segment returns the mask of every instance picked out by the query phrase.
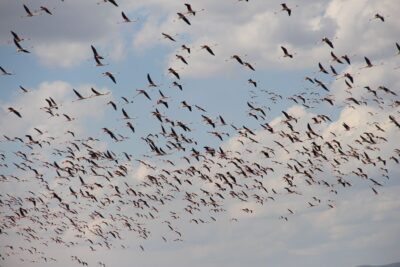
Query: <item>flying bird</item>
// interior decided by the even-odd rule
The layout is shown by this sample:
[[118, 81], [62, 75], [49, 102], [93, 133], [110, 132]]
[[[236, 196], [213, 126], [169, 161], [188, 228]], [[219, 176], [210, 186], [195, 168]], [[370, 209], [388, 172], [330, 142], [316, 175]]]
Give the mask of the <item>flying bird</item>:
[[135, 129], [131, 122], [129, 120], [127, 123], [128, 128], [130, 128], [131, 129], [133, 133], [135, 133]]
[[281, 46], [281, 48], [284, 54], [284, 58], [285, 57], [293, 58], [293, 55], [289, 53], [287, 49], [285, 47]]
[[115, 85], [117, 83], [115, 78], [113, 74], [109, 72], [104, 72], [103, 74], [104, 76], [108, 76], [113, 82]]
[[184, 44], [180, 47], [184, 50], [185, 50], [190, 54], [191, 53], [191, 49]]
[[30, 91], [28, 90], [22, 86], [19, 86], [19, 88], [24, 92], [22, 93], [27, 93]]
[[147, 78], [149, 85], [147, 86], [152, 87], [157, 87], [157, 85], [155, 84], [150, 76], [150, 74], [147, 74]]
[[121, 110], [124, 117], [124, 119], [130, 120], [131, 119], [132, 119], [128, 114], [124, 108], [121, 109], [123, 110]]
[[124, 21], [122, 22], [127, 23], [135, 22], [138, 20], [131, 21], [133, 20], [129, 19], [129, 18], [122, 10], [121, 15]]
[[144, 95], [147, 99], [151, 100], [150, 96], [149, 95], [146, 91], [141, 89], [137, 89], [136, 91], [138, 92], [136, 96], [135, 97], [140, 94]]
[[118, 7], [118, 5], [115, 0], [105, 0], [107, 3], [107, 1], [114, 5], [114, 6]]
[[231, 55], [231, 58], [236, 60], [239, 64], [243, 65], [244, 63], [241, 58], [237, 55], [233, 55], [232, 57]]
[[20, 42], [24, 40], [24, 38], [19, 37], [14, 31], [10, 31], [12, 35], [15, 42]]
[[177, 79], [180, 79], [180, 76], [179, 75], [174, 69], [170, 67], [169, 70], [168, 68], [169, 73], [173, 74]]
[[192, 6], [188, 3], [183, 4], [186, 6], [187, 10], [187, 14], [189, 14], [195, 16], [196, 14], [196, 12], [204, 11], [204, 9], [198, 10], [200, 11], [193, 10]]
[[13, 75], [13, 73], [7, 71], [2, 67], [0, 66], [1, 75]]
[[288, 7], [286, 3], [282, 3], [281, 5], [282, 9], [282, 11], [286, 11], [288, 14], [288, 16], [291, 16], [291, 9], [289, 8]]
[[36, 15], [36, 13], [32, 13], [28, 7], [24, 4], [23, 6], [25, 10], [26, 14], [27, 12], [27, 17], [31, 17]]
[[19, 42], [16, 41], [16, 39], [14, 39], [14, 43], [17, 48], [17, 52], [31, 53], [29, 51], [23, 48], [22, 47], [19, 43]]
[[252, 84], [254, 87], [257, 87], [257, 82], [251, 79], [248, 79], [248, 83]]
[[366, 68], [370, 68], [374, 66], [371, 62], [369, 58], [365, 57], [364, 58], [367, 65]]
[[91, 90], [94, 94], [94, 96], [104, 96], [109, 94], [109, 92], [103, 93], [101, 93], [96, 90], [92, 87], [91, 86]]
[[188, 65], [188, 63], [184, 57], [180, 55], [176, 54], [176, 58], [177, 58], [183, 62], [184, 64]]
[[244, 66], [248, 67], [250, 70], [255, 71], [254, 67], [249, 63], [247, 62], [242, 63], [244, 64]]
[[165, 38], [170, 40], [174, 42], [176, 42], [176, 41], [171, 35], [164, 33], [161, 34], [165, 37], [163, 38]]
[[40, 10], [41, 10], [50, 15], [53, 15], [48, 8], [44, 6], [40, 6]]
[[343, 63], [333, 52], [331, 52], [332, 60], [335, 61], [340, 64], [344, 64]]
[[189, 21], [185, 15], [179, 12], [177, 14], [179, 19], [182, 19], [186, 24], [191, 25], [190, 21]]
[[88, 98], [83, 97], [77, 90], [73, 89], [73, 91], [78, 98], [78, 100], [83, 100]]
[[322, 42], [324, 42], [329, 45], [333, 50], [334, 47], [332, 41], [331, 41], [326, 37], [325, 36], [322, 40]]
[[212, 55], [215, 56], [215, 55], [211, 48], [207, 45], [203, 45], [202, 44], [201, 49], [204, 49]]
[[374, 19], [378, 19], [382, 21], [383, 23], [385, 20], [385, 18], [381, 15], [378, 13], [377, 13], [374, 15]]
[[398, 128], [400, 128], [400, 124], [395, 118], [393, 115], [389, 115], [389, 117], [390, 121], [394, 123]]
[[98, 65], [99, 66], [103, 66], [103, 64], [99, 61], [105, 58], [101, 56], [98, 52], [96, 48], [92, 45], [91, 44], [92, 53], [93, 51], [93, 56], [95, 60]]
[[10, 113], [11, 112], [18, 116], [20, 118], [22, 118], [22, 115], [19, 113], [21, 112], [19, 112], [15, 109], [13, 107], [9, 107], [8, 109]]
[[102, 0], [102, 1], [97, 4], [99, 4], [103, 2], [105, 3], [109, 2], [110, 3], [116, 7], [118, 7], [118, 5], [115, 0]]
[[175, 81], [171, 84], [176, 87], [177, 87], [182, 91], [183, 90], [183, 86], [177, 82]]
[[329, 74], [326, 70], [322, 65], [321, 63], [318, 64], [320, 71], [321, 72], [322, 72], [326, 74]]

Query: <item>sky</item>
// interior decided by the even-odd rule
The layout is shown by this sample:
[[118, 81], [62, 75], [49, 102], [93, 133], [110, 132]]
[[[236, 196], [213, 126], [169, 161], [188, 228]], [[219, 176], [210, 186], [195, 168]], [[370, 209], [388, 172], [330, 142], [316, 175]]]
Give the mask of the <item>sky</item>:
[[[282, 9], [282, 1], [194, 0], [116, 0], [117, 7], [108, 1], [85, 0], [41, 1], [0, 1], [0, 65], [6, 73], [0, 72], [0, 265], [5, 266], [139, 266], [338, 266], [381, 265], [399, 261], [400, 231], [400, 145], [400, 79], [400, 24], [396, 18], [400, 5], [397, 0], [302, 0], [285, 2], [291, 14]], [[96, 66], [92, 45], [96, 50], [102, 66]], [[185, 3], [189, 2], [196, 15], [189, 13]], [[116, 83], [106, 76], [105, 72], [112, 73]], [[23, 5], [28, 7], [33, 16], [28, 16]], [[132, 22], [123, 21], [122, 11]], [[292, 57], [284, 56], [283, 46]], [[178, 73], [179, 79], [171, 72], [170, 68]], [[28, 52], [18, 51], [17, 45]], [[190, 53], [181, 46], [190, 47]], [[177, 13], [189, 21], [190, 26]]]

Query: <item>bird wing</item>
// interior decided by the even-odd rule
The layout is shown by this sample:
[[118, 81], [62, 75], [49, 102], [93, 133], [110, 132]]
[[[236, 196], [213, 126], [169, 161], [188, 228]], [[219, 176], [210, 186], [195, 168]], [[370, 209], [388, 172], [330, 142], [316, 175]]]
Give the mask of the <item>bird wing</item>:
[[147, 73], [147, 79], [150, 85], [154, 86], [155, 84], [151, 78], [149, 73], [148, 75]]
[[116, 84], [116, 80], [114, 76], [110, 73], [108, 75], [111, 80]]
[[115, 6], [118, 7], [118, 4], [113, 0], [107, 0]]
[[124, 20], [128, 22], [130, 22], [130, 19], [126, 16], [124, 12], [121, 12], [121, 14]]
[[100, 93], [93, 88], [91, 88], [91, 90], [94, 94], [99, 95], [101, 95], [101, 93]]
[[74, 92], [79, 99], [84, 99], [84, 98], [79, 92], [74, 89], [73, 90]]
[[91, 47], [91, 48], [93, 52], [95, 58], [99, 57], [99, 55], [96, 49], [92, 44]]
[[212, 55], [214, 56], [215, 54], [214, 53], [209, 46], [207, 46], [205, 47], [208, 52]]
[[32, 15], [31, 11], [29, 9], [26, 5], [23, 5], [23, 6], [25, 10], [28, 15]]

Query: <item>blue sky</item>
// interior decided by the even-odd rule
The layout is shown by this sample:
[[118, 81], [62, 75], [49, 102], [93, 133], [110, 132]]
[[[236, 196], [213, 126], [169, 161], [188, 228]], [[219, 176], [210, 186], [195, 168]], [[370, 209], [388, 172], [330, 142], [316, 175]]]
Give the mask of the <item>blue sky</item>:
[[[14, 75], [0, 75], [0, 115], [1, 191], [0, 250], [2, 266], [70, 266], [84, 260], [91, 266], [132, 266], [173, 266], [357, 266], [363, 264], [384, 264], [398, 261], [400, 207], [399, 202], [399, 129], [388, 117], [392, 116], [399, 122], [400, 55], [395, 43], [400, 43], [400, 24], [395, 20], [400, 4], [394, 0], [369, 1], [359, 0], [299, 0], [286, 3], [292, 12], [290, 17], [282, 8], [280, 1], [188, 0], [197, 14], [186, 14], [185, 0], [117, 0], [118, 8], [107, 2], [70, 0], [60, 1], [33, 1], [1, 1], [0, 6], [0, 66]], [[85, 159], [90, 151], [115, 153], [115, 161], [97, 157], [98, 168]], [[194, 142], [178, 141], [186, 150], [174, 149], [175, 139], [161, 134], [161, 125], [169, 134], [172, 129]], [[154, 209], [133, 206], [139, 198], [127, 193], [128, 187], [142, 194]], [[242, 176], [233, 163], [235, 157], [244, 160], [240, 164], [243, 169], [273, 168]], [[16, 32], [24, 40], [18, 43], [32, 53], [17, 52], [10, 31]], [[232, 190], [219, 176], [230, 172], [236, 177], [237, 183]], [[59, 104], [52, 117], [44, 111], [50, 96]], [[168, 153], [162, 156], [154, 154], [146, 140], [146, 136]], [[340, 64], [332, 60], [331, 53], [350, 56], [351, 64]], [[211, 156], [204, 151], [205, 146], [224, 150], [228, 157]], [[96, 66], [90, 45], [95, 46], [106, 66]], [[92, 96], [91, 87], [107, 95], [78, 100], [73, 88], [85, 97]], [[189, 213], [184, 209], [196, 204], [187, 200], [187, 191], [201, 210]], [[233, 54], [255, 67], [254, 71], [232, 59]], [[111, 176], [121, 165], [127, 169], [125, 177]], [[104, 127], [119, 135], [117, 143], [104, 132]], [[164, 115], [162, 124], [151, 114], [157, 109]], [[157, 101], [161, 98], [159, 90], [167, 97], [168, 109]], [[205, 123], [201, 115], [211, 118], [216, 124], [215, 129]], [[26, 5], [37, 15], [27, 18], [22, 4]], [[192, 130], [188, 133], [175, 125], [179, 120]], [[204, 157], [197, 162], [190, 149], [198, 150]], [[136, 22], [122, 23], [121, 11]], [[102, 74], [107, 71], [115, 74], [116, 84]], [[281, 46], [285, 46], [294, 58], [283, 57]], [[266, 122], [275, 129], [274, 135], [261, 127]], [[177, 12], [185, 13], [191, 25], [178, 18]], [[180, 74], [180, 81], [167, 71], [171, 67]], [[157, 87], [148, 87], [147, 74], [151, 76]], [[322, 148], [320, 156], [311, 155], [313, 151], [319, 144]], [[329, 93], [317, 85], [316, 80], [322, 81], [329, 89]], [[22, 119], [9, 112], [9, 106], [21, 113]], [[217, 200], [221, 211], [213, 211], [212, 200]], [[53, 15], [39, 11], [41, 5], [49, 8]], [[334, 48], [321, 41], [325, 36], [333, 42]], [[347, 180], [352, 186], [341, 187], [339, 179]], [[148, 93], [152, 100], [136, 93], [141, 89]], [[374, 66], [367, 69], [364, 57], [368, 57]], [[209, 45], [215, 56], [209, 54], [201, 45]], [[180, 47], [183, 43], [191, 48], [190, 55]], [[135, 134], [125, 125], [129, 121], [135, 126]], [[163, 38], [162, 33], [170, 34], [177, 42]], [[171, 85], [175, 81], [184, 86], [182, 91]], [[134, 119], [124, 120], [122, 108]], [[39, 203], [36, 209], [28, 199], [33, 197]], [[26, 135], [30, 135], [42, 145], [31, 143]], [[343, 77], [346, 72], [352, 75], [354, 83]], [[35, 176], [29, 168], [35, 168], [43, 177]], [[176, 54], [184, 56], [187, 65], [178, 60]], [[159, 185], [152, 184], [149, 175], [157, 178]], [[151, 232], [148, 238], [143, 238], [143, 228]], [[191, 105], [192, 111], [182, 106], [182, 100]], [[376, 91], [377, 97], [366, 90], [365, 85]], [[69, 161], [73, 162], [72, 174], [67, 172]], [[79, 198], [70, 194], [69, 187], [78, 192]], [[28, 216], [21, 216], [20, 207], [28, 211]], [[385, 22], [375, 18], [375, 13], [384, 16]], [[54, 192], [62, 198], [61, 204], [53, 197]], [[320, 72], [319, 62], [330, 74]], [[271, 158], [266, 158], [260, 151], [269, 151]], [[109, 100], [117, 104], [117, 112], [109, 104]], [[29, 228], [34, 230], [36, 239], [29, 235]], [[223, 117], [228, 125], [222, 125], [218, 116]], [[62, 114], [68, 114], [73, 120], [68, 122]], [[201, 173], [211, 177], [208, 181], [200, 177]], [[309, 134], [308, 123], [317, 135]], [[66, 217], [72, 218], [79, 227], [73, 225]], [[222, 141], [211, 132], [222, 134]], [[20, 152], [27, 154], [30, 161], [24, 159]], [[340, 74], [333, 76], [330, 66]], [[299, 194], [287, 192], [288, 186]], [[135, 231], [127, 229], [128, 220]], [[330, 105], [324, 98], [331, 99], [335, 105]], [[247, 79], [257, 81], [256, 88]], [[24, 94], [19, 85], [30, 91]], [[205, 108], [205, 112], [198, 110], [195, 105]], [[76, 214], [65, 208], [67, 203]], [[305, 77], [316, 79], [312, 84]], [[351, 126], [348, 132], [342, 123]], [[129, 161], [123, 152], [132, 156]], [[283, 112], [292, 117], [288, 121]], [[96, 197], [95, 202], [86, 191]], [[260, 183], [268, 190], [263, 192]]]

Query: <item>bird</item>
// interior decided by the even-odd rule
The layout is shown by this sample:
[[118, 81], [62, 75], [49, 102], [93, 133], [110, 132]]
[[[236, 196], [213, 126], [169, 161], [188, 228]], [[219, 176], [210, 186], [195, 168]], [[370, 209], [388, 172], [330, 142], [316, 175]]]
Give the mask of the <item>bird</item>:
[[231, 55], [231, 58], [236, 60], [239, 64], [243, 65], [244, 63], [241, 58], [237, 55], [233, 55], [232, 57]]
[[293, 55], [289, 53], [287, 49], [285, 47], [281, 46], [281, 48], [284, 54], [284, 58], [285, 57], [293, 58]]
[[133, 20], [129, 19], [129, 18], [122, 10], [121, 15], [124, 21], [124, 23], [128, 23], [135, 22], [138, 20], [131, 21]]
[[99, 57], [94, 57], [94, 58], [96, 62], [96, 66], [104, 66], [108, 64], [104, 64], [100, 61]]
[[363, 58], [365, 59], [367, 66], [365, 67], [369, 68], [373, 67], [373, 65], [370, 60], [366, 57]]
[[17, 111], [17, 110], [12, 107], [8, 107], [9, 112], [11, 112], [18, 116], [19, 118], [23, 118], [22, 117], [21, 113]]
[[15, 42], [21, 42], [25, 39], [23, 38], [22, 38], [17, 34], [13, 31], [10, 31], [12, 35]]
[[40, 6], [40, 10], [41, 10], [50, 15], [53, 15], [48, 8], [44, 6]]
[[19, 87], [22, 91], [23, 93], [27, 93], [30, 91], [28, 90], [22, 86], [19, 86]]
[[164, 33], [162, 33], [162, 36], [167, 39], [172, 40], [170, 41], [176, 42], [176, 41], [171, 35]]
[[172, 67], [168, 68], [169, 73], [173, 74], [179, 81], [180, 77], [178, 73], [172, 68], [170, 68]]
[[149, 95], [146, 91], [141, 89], [140, 89], [135, 90], [138, 92], [136, 96], [140, 94], [143, 94], [147, 99], [151, 100], [151, 99]]
[[105, 3], [109, 2], [110, 3], [116, 7], [118, 7], [118, 5], [115, 0], [102, 0], [102, 1], [97, 4], [99, 4], [103, 2]]
[[329, 74], [326, 70], [322, 65], [321, 63], [318, 64], [320, 71], [321, 72], [322, 72], [326, 74]]
[[321, 86], [324, 90], [329, 91], [329, 90], [325, 84], [321, 81], [317, 79], [314, 79], [314, 81], [318, 84], [316, 85]]
[[107, 71], [108, 72], [104, 72], [103, 74], [104, 76], [108, 76], [113, 82], [115, 85], [117, 83], [115, 78], [113, 74]]
[[111, 105], [115, 111], [116, 109], [117, 111], [117, 106], [116, 105], [113, 101], [109, 101], [107, 104], [107, 105]]
[[1, 75], [13, 75], [13, 73], [7, 71], [2, 67], [0, 66]]
[[333, 61], [335, 61], [340, 64], [344, 64], [343, 63], [332, 51], [331, 54]]
[[78, 100], [83, 100], [88, 98], [83, 97], [77, 90], [73, 89], [73, 91], [78, 98]]
[[377, 13], [374, 15], [374, 19], [378, 19], [382, 21], [383, 23], [385, 20], [385, 18], [381, 15], [378, 13]]
[[339, 75], [336, 70], [331, 64], [330, 67], [330, 68], [333, 74], [333, 76], [338, 76]]
[[389, 115], [389, 118], [391, 122], [395, 124], [398, 128], [400, 128], [400, 124], [395, 118], [393, 115]]
[[254, 67], [249, 63], [247, 62], [242, 63], [244, 64], [244, 66], [248, 67], [250, 70], [255, 71]]
[[351, 62], [350, 59], [347, 55], [344, 55], [340, 57], [343, 58], [350, 66]]
[[183, 20], [186, 24], [191, 25], [190, 21], [188, 20], [186, 16], [182, 13], [178, 12], [177, 14], [179, 19]]
[[147, 74], [147, 78], [149, 85], [147, 86], [152, 87], [157, 87], [157, 86], [153, 81], [150, 76], [150, 74]]
[[204, 49], [212, 55], [215, 56], [215, 55], [211, 48], [207, 45], [203, 45], [202, 44], [201, 49]]
[[116, 141], [118, 141], [118, 139], [114, 133], [110, 130], [109, 129], [104, 127], [105, 128], [102, 128], [104, 132], [108, 134], [110, 137]]
[[191, 49], [184, 44], [180, 46], [182, 47], [181, 48], [184, 50], [185, 50], [190, 54], [191, 53]]
[[254, 87], [257, 87], [257, 82], [251, 79], [248, 79], [248, 83], [252, 84]]
[[187, 101], [182, 101], [181, 103], [182, 107], [186, 108], [191, 112], [192, 111], [192, 107], [185, 102]]
[[287, 7], [287, 4], [285, 3], [281, 3], [282, 11], [286, 11], [288, 14], [288, 16], [291, 16], [291, 9]]
[[344, 122], [343, 121], [342, 126], [346, 129], [344, 130], [349, 131], [351, 129], [349, 125]]
[[176, 87], [177, 87], [182, 91], [183, 90], [183, 86], [177, 82], [175, 81], [171, 84]]
[[127, 124], [127, 126], [131, 129], [133, 133], [135, 133], [135, 129], [132, 124], [132, 123], [128, 121]]
[[26, 13], [27, 13], [27, 17], [32, 17], [38, 14], [34, 13], [32, 13], [28, 7], [24, 4], [23, 6]]
[[14, 43], [17, 48], [17, 52], [31, 53], [29, 51], [21, 47], [21, 45], [19, 44], [20, 43], [15, 40], [17, 39], [14, 39]]
[[186, 6], [187, 10], [187, 14], [189, 14], [195, 16], [197, 12], [204, 11], [204, 9], [202, 9], [198, 11], [193, 10], [192, 6], [188, 3], [183, 4]]
[[322, 38], [322, 42], [324, 42], [329, 45], [332, 49], [334, 48], [333, 44], [327, 37], [323, 37], [325, 38]]
[[103, 93], [101, 93], [96, 90], [92, 87], [91, 86], [91, 90], [94, 94], [94, 96], [104, 96], [109, 94], [109, 92]]
[[180, 55], [176, 54], [176, 58], [177, 58], [183, 62], [184, 64], [188, 65], [188, 63], [184, 57]]
[[124, 118], [125, 119], [130, 120], [131, 118], [125, 110], [123, 107], [122, 110], [121, 110], [123, 114]]
[[98, 54], [100, 53], [98, 53], [96, 48], [92, 45], [91, 46], [91, 50], [92, 48], [93, 55], [95, 58], [104, 59], [103, 57]]

